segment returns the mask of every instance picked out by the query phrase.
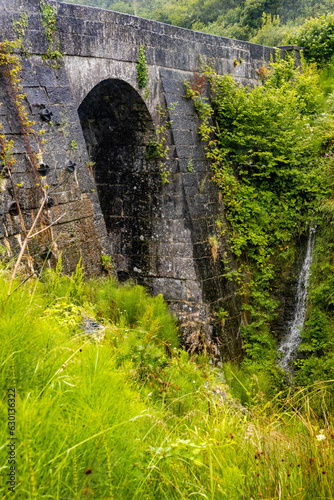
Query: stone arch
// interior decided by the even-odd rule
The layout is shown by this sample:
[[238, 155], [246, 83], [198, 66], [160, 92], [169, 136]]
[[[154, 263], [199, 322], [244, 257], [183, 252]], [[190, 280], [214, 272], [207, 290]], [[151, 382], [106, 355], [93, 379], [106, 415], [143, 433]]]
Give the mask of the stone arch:
[[150, 285], [152, 247], [152, 233], [157, 210], [158, 195], [162, 187], [162, 181], [157, 160], [151, 157], [155, 136], [155, 128], [146, 104], [138, 93], [130, 84], [118, 79], [108, 79], [102, 81], [93, 88], [84, 99], [79, 107], [78, 112], [90, 159], [95, 163], [92, 167], [100, 203], [104, 217], [109, 239], [109, 249], [119, 280], [123, 281], [129, 278], [135, 278], [146, 285]]

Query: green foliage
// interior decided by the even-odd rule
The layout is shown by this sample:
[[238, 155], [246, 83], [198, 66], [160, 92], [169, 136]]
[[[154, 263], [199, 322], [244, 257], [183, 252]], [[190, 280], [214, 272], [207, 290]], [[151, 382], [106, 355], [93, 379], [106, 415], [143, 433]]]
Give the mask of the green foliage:
[[191, 173], [193, 170], [193, 162], [192, 158], [191, 158], [188, 163], [187, 166], [187, 171]]
[[[136, 318], [137, 327], [127, 326], [121, 317], [115, 322], [110, 320], [108, 296], [115, 296], [117, 287], [110, 279], [84, 282], [80, 304], [71, 300], [71, 280], [81, 281], [79, 270], [71, 279], [61, 275], [61, 261], [56, 272], [48, 271], [41, 282], [27, 282], [8, 298], [8, 281], [0, 276], [0, 370], [1, 422], [7, 421], [8, 388], [15, 388], [17, 482], [14, 496], [19, 499], [76, 498], [162, 500], [168, 498], [208, 498], [212, 499], [279, 498], [299, 498], [301, 490], [304, 498], [330, 498], [333, 490], [334, 462], [330, 447], [334, 430], [331, 421], [333, 402], [330, 393], [332, 384], [315, 384], [307, 389], [276, 394], [273, 400], [266, 399], [270, 389], [267, 378], [226, 365], [223, 371], [210, 367], [204, 357], [191, 362], [187, 353], [177, 349], [166, 349], [164, 343], [154, 340], [156, 328], [146, 329], [138, 324], [156, 300], [144, 295], [142, 288], [121, 287], [120, 298]], [[67, 314], [75, 316], [95, 315], [105, 325], [106, 339], [98, 343], [91, 340], [76, 326], [67, 326]], [[8, 491], [8, 444], [11, 438], [6, 425], [0, 427], [1, 444], [0, 461], [2, 468], [0, 491], [3, 497]], [[235, 400], [236, 395], [240, 397], [251, 413]], [[104, 317], [100, 308], [102, 301], [109, 316]], [[142, 306], [135, 312], [135, 295]], [[231, 384], [232, 396], [225, 382]]]
[[[325, 67], [321, 69], [320, 74], [320, 85], [326, 96], [328, 96], [334, 92], [334, 64], [330, 63], [328, 63]], [[332, 106], [329, 110], [333, 113], [334, 109]]]
[[41, 21], [44, 28], [47, 39], [49, 43], [49, 49], [52, 45], [53, 41], [53, 37], [56, 30], [56, 10], [54, 6], [46, 2], [48, 1], [40, 0]]
[[333, 41], [334, 35], [334, 14], [329, 14], [326, 16], [321, 16], [317, 18], [312, 18], [306, 21], [300, 28], [296, 29], [290, 33], [287, 39], [289, 43], [297, 44], [303, 48], [305, 57], [308, 62], [314, 62], [321, 66], [322, 66], [331, 60], [334, 54], [334, 45]]
[[94, 282], [86, 284], [84, 296], [88, 302], [94, 303], [96, 309], [97, 317], [104, 317], [114, 323], [121, 323], [124, 328], [140, 328], [152, 334], [160, 344], [167, 344], [172, 347], [177, 347], [179, 343], [177, 331], [175, 325], [175, 321], [170, 315], [161, 295], [151, 298], [142, 286], [127, 283], [121, 286], [117, 285], [112, 279], [106, 281], [100, 282], [98, 288]]
[[167, 158], [167, 156], [169, 149], [167, 138], [168, 138], [169, 129], [172, 124], [172, 122], [169, 117], [170, 113], [175, 107], [175, 103], [171, 103], [165, 110], [159, 103], [156, 107], [156, 110], [159, 116], [160, 120], [160, 124], [156, 127], [157, 141], [153, 142], [148, 146], [147, 153], [157, 158], [160, 158], [160, 171], [162, 182], [162, 184], [166, 184], [170, 182], [168, 178], [170, 171], [166, 169], [164, 162]]
[[111, 274], [112, 270], [113, 270], [112, 257], [108, 255], [101, 255], [101, 259], [102, 269], [108, 273], [109, 274]]
[[206, 67], [206, 75], [211, 87], [211, 101], [202, 98], [188, 84], [187, 95], [192, 98], [201, 120], [199, 132], [206, 145], [206, 156], [211, 162], [215, 181], [222, 191], [229, 230], [229, 246], [239, 265], [235, 270], [227, 260], [225, 264], [227, 277], [236, 281], [243, 301], [243, 340], [248, 359], [245, 363], [254, 362], [261, 366], [271, 366], [275, 359], [275, 345], [271, 326], [276, 318], [278, 302], [274, 292], [277, 280], [285, 274], [293, 262], [295, 254], [295, 243], [300, 235], [307, 232], [315, 208], [332, 187], [329, 178], [321, 177], [327, 160], [322, 155], [332, 144], [334, 133], [332, 118], [325, 113], [321, 113], [325, 100], [319, 85], [319, 78], [314, 68], [304, 66], [303, 74], [294, 68], [294, 60], [288, 57], [285, 62], [281, 60], [277, 51], [276, 62], [271, 63], [268, 77], [262, 86], [250, 88], [239, 86], [229, 75], [219, 76]]
[[153, 160], [158, 158], [160, 157], [159, 148], [159, 147], [156, 141], [152, 141], [146, 148], [145, 159], [149, 160]]
[[44, 60], [50, 60], [55, 67], [59, 67], [59, 60], [62, 60], [63, 54], [59, 50], [59, 42], [56, 50], [53, 51], [54, 37], [56, 30], [56, 16], [57, 12], [56, 8], [45, 0], [40, 0], [40, 17], [44, 30], [48, 43], [48, 48], [46, 53], [42, 56]]
[[24, 39], [26, 30], [28, 26], [28, 16], [26, 12], [21, 12], [18, 20], [13, 19], [13, 28], [17, 36], [17, 39], [23, 44]]
[[146, 88], [149, 82], [148, 68], [147, 66], [145, 52], [145, 48], [142, 44], [139, 48], [138, 58], [138, 62], [136, 67], [137, 69], [137, 78], [138, 88], [141, 89]]
[[271, 14], [262, 13], [262, 25], [256, 35], [250, 39], [251, 42], [256, 43], [267, 46], [274, 47], [282, 45], [285, 38], [288, 30], [287, 26], [281, 25], [280, 17]]

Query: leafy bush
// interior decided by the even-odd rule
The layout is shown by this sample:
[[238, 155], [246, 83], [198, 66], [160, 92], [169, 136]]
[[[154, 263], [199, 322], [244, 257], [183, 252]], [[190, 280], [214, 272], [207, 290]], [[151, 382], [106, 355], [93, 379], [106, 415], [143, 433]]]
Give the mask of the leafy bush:
[[303, 48], [305, 57], [308, 62], [314, 62], [321, 66], [322, 66], [331, 60], [334, 54], [334, 14], [331, 13], [327, 15], [308, 19], [301, 27], [294, 30], [288, 35], [287, 40], [288, 43], [296, 44]]
[[257, 33], [250, 41], [254, 43], [272, 47], [276, 47], [283, 44], [285, 38], [288, 31], [288, 26], [281, 26], [280, 20], [279, 16], [268, 14], [262, 13], [262, 25]]
[[223, 194], [227, 226], [221, 230], [227, 232], [230, 247], [237, 260], [238, 268], [234, 269], [229, 261], [225, 262], [226, 276], [237, 281], [243, 301], [243, 334], [245, 350], [249, 358], [257, 362], [259, 368], [272, 365], [276, 357], [275, 344], [271, 326], [275, 320], [278, 302], [274, 293], [278, 280], [290, 269], [295, 257], [297, 239], [306, 231], [314, 217], [313, 213], [321, 198], [327, 196], [331, 188], [330, 180], [322, 175], [328, 149], [333, 144], [334, 130], [331, 116], [323, 113], [325, 100], [319, 84], [319, 77], [314, 67], [305, 65], [302, 73], [296, 68], [293, 58], [281, 60], [277, 51], [276, 62], [272, 62], [262, 86], [250, 87], [239, 86], [230, 75], [218, 76], [209, 67], [205, 70], [210, 86], [210, 102], [200, 96], [188, 84], [187, 95], [192, 98], [201, 119], [199, 133], [206, 142], [206, 155], [211, 162], [215, 180]]

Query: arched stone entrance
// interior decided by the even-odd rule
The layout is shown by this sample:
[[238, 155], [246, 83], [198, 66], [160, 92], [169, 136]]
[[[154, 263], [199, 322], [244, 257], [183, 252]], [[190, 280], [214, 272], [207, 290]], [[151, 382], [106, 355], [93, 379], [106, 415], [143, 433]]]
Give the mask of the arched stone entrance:
[[92, 167], [101, 207], [104, 216], [110, 244], [109, 248], [119, 280], [123, 281], [129, 278], [134, 278], [149, 286], [150, 262], [153, 220], [156, 215], [157, 198], [162, 187], [162, 182], [158, 162], [149, 156], [155, 139], [155, 131], [152, 119], [144, 101], [131, 85], [119, 79], [108, 79], [101, 82], [90, 91], [81, 104], [78, 111], [90, 159], [94, 163]]

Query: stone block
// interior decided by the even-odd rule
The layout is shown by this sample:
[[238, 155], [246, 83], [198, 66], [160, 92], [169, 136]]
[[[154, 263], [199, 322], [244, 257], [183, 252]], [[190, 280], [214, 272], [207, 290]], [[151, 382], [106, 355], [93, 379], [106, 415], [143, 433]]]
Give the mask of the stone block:
[[184, 201], [183, 197], [179, 196], [181, 197], [175, 197], [167, 198], [161, 208], [161, 217], [164, 218], [171, 219], [182, 218], [184, 211]]
[[24, 90], [28, 102], [31, 107], [35, 106], [41, 108], [48, 107], [50, 103], [50, 100], [44, 88], [38, 87], [26, 87]]
[[54, 104], [60, 104], [66, 107], [72, 105], [73, 105], [74, 101], [72, 93], [70, 89], [70, 88], [48, 87], [47, 90], [50, 102]]
[[193, 144], [193, 135], [191, 131], [177, 129], [173, 128], [173, 135], [176, 146], [180, 146], [178, 145], [185, 146], [189, 146]]
[[197, 277], [196, 274], [194, 266], [194, 260], [191, 258], [175, 258], [174, 262], [175, 268], [175, 277], [181, 279], [185, 279], [196, 280]]
[[157, 263], [157, 275], [162, 278], [167, 277], [175, 277], [175, 273], [174, 266], [173, 258], [170, 256], [159, 256], [158, 254]]
[[82, 199], [67, 204], [66, 206], [61, 205], [53, 207], [53, 216], [55, 220], [62, 215], [62, 223], [80, 220], [81, 219], [88, 218], [93, 216], [93, 210], [91, 201], [87, 199]]
[[173, 252], [176, 258], [180, 258], [193, 259], [194, 255], [193, 254], [193, 246], [183, 242], [184, 243], [177, 243], [177, 242], [173, 244]]
[[163, 294], [165, 300], [182, 301], [186, 299], [186, 289], [184, 281], [171, 278], [153, 278], [152, 283], [153, 295]]
[[36, 69], [37, 77], [38, 81], [41, 86], [49, 88], [56, 87], [57, 83], [54, 69], [49, 66], [45, 65], [41, 65], [43, 66], [37, 66]]

